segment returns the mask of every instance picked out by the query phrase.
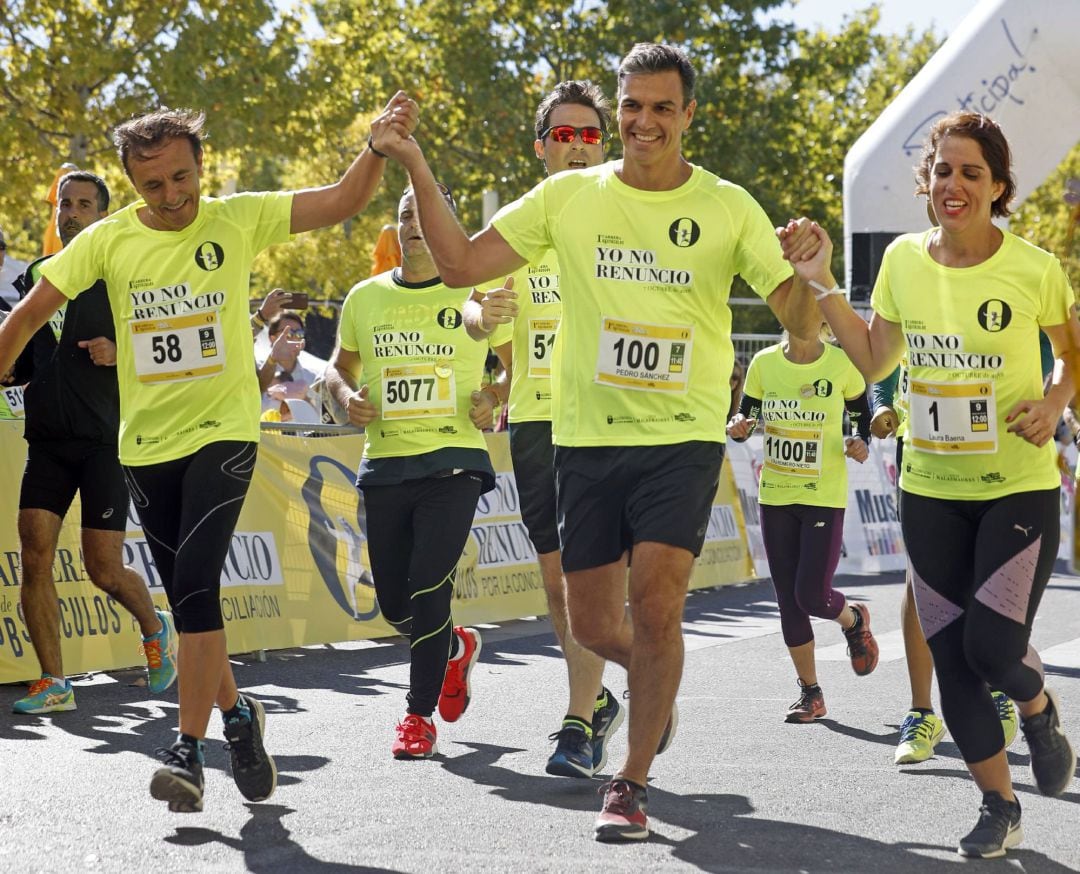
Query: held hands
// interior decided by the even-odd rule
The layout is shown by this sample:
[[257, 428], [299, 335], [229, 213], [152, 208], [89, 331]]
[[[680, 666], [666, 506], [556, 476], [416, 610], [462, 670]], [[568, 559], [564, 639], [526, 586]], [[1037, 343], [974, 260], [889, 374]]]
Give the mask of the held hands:
[[877, 439], [882, 439], [896, 434], [898, 426], [898, 416], [893, 408], [886, 406], [881, 406], [875, 412], [870, 423], [870, 428], [872, 436]]
[[734, 440], [741, 442], [747, 439], [757, 424], [757, 419], [749, 419], [741, 413], [737, 413], [729, 422], [726, 427], [727, 434]]
[[805, 217], [789, 220], [786, 226], [776, 229], [776, 234], [781, 246], [784, 258], [790, 262], [796, 274], [805, 281], [814, 280], [830, 289], [834, 283], [830, 268], [833, 246], [832, 242], [827, 233], [821, 226]]
[[411, 152], [420, 150], [412, 135], [418, 123], [419, 113], [418, 104], [402, 91], [398, 91], [387, 104], [382, 113], [373, 120], [370, 135], [371, 146], [378, 152], [401, 162]]
[[480, 301], [481, 313], [481, 325], [484, 331], [489, 333], [498, 325], [510, 323], [518, 314], [517, 293], [513, 291], [514, 281], [513, 276], [507, 276], [502, 287], [486, 292]]
[[869, 453], [867, 445], [860, 437], [849, 437], [845, 439], [845, 456], [853, 459], [861, 464], [867, 460]]
[[116, 346], [114, 342], [105, 337], [97, 337], [90, 340], [78, 341], [78, 346], [88, 351], [92, 363], [99, 366], [116, 366]]
[[373, 403], [368, 399], [369, 387], [365, 384], [346, 398], [345, 407], [350, 424], [360, 427], [364, 427], [371, 423], [378, 416], [378, 412]]
[[1038, 400], [1021, 401], [1012, 407], [1005, 419], [1006, 423], [1011, 423], [1007, 430], [1019, 436], [1037, 447], [1042, 447], [1053, 438], [1062, 409], [1046, 397]]
[[494, 399], [489, 391], [478, 390], [471, 393], [471, 404], [469, 412], [469, 416], [474, 426], [481, 431], [490, 429], [494, 427], [493, 411], [494, 407]]

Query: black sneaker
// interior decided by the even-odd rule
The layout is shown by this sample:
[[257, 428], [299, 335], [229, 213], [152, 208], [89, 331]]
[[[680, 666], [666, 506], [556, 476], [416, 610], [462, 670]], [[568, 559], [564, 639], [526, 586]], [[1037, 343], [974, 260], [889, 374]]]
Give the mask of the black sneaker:
[[1021, 720], [1021, 728], [1029, 745], [1031, 771], [1040, 792], [1048, 796], [1056, 796], [1063, 793], [1073, 778], [1076, 768], [1077, 758], [1061, 726], [1059, 718], [1059, 706], [1056, 693], [1049, 689], [1045, 689], [1049, 702], [1046, 709], [1041, 713]]
[[263, 745], [263, 736], [265, 728], [265, 712], [262, 704], [257, 700], [246, 695], [241, 695], [237, 705], [246, 708], [250, 714], [250, 718], [241, 717], [225, 720], [224, 733], [227, 741], [225, 748], [230, 754], [232, 775], [239, 790], [246, 799], [257, 802], [269, 799], [276, 787], [277, 772], [274, 760], [266, 751]]
[[593, 745], [590, 738], [580, 724], [564, 723], [559, 731], [549, 736], [550, 740], [556, 741], [556, 748], [546, 764], [546, 772], [553, 775], [580, 778], [591, 778], [593, 774]]
[[974, 829], [959, 841], [958, 853], [964, 857], [987, 858], [995, 858], [1004, 856], [1007, 848], [1014, 847], [1020, 844], [1023, 838], [1021, 823], [1021, 808], [1018, 800], [1013, 802], [1006, 801], [998, 792], [991, 791], [984, 793], [979, 819]]
[[625, 710], [611, 691], [603, 688], [603, 699], [598, 699], [599, 706], [594, 709], [593, 718], [593, 774], [601, 773], [605, 766], [608, 756], [608, 742], [622, 724], [625, 716]]
[[202, 756], [197, 748], [188, 743], [178, 740], [169, 749], [159, 748], [157, 754], [165, 763], [164, 767], [158, 769], [153, 775], [150, 786], [150, 793], [154, 799], [167, 801], [170, 812], [201, 812], [203, 808], [203, 795], [204, 785]]

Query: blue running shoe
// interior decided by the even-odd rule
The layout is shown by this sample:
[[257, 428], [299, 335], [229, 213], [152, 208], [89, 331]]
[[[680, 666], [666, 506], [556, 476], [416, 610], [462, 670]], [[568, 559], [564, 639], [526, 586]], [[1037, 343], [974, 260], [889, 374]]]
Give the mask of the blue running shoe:
[[575, 721], [566, 721], [558, 732], [551, 735], [549, 739], [556, 741], [556, 749], [549, 759], [545, 769], [548, 774], [577, 778], [591, 778], [593, 774], [593, 762], [594, 752], [592, 742], [583, 725]]
[[12, 712], [24, 714], [36, 715], [75, 710], [76, 702], [70, 681], [61, 681], [44, 673], [41, 678], [32, 684], [27, 695], [14, 703]]
[[593, 717], [593, 774], [601, 773], [605, 767], [608, 755], [608, 746], [607, 742], [621, 726], [625, 717], [625, 711], [611, 691], [604, 687], [602, 696], [597, 699]]
[[162, 629], [157, 633], [142, 640], [142, 650], [147, 662], [149, 690], [156, 695], [165, 691], [175, 682], [177, 675], [178, 638], [171, 613], [163, 610], [155, 610], [162, 624]]

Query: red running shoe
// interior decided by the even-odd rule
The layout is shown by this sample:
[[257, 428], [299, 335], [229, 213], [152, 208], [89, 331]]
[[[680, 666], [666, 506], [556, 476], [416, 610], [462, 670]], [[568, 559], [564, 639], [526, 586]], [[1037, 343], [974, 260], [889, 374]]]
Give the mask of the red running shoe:
[[398, 759], [416, 759], [429, 758], [437, 753], [437, 735], [436, 728], [433, 722], [415, 714], [407, 714], [404, 718], [396, 727], [396, 738], [392, 746], [392, 755]]
[[475, 629], [454, 626], [453, 633], [462, 644], [463, 652], [461, 656], [449, 660], [438, 704], [438, 713], [447, 722], [456, 722], [468, 707], [471, 697], [470, 674], [479, 656], [482, 647], [480, 635]]
[[624, 780], [615, 779], [599, 788], [604, 794], [603, 806], [595, 826], [595, 840], [602, 842], [623, 842], [647, 839], [649, 835], [647, 823], [647, 793], [645, 789]]
[[819, 685], [808, 686], [801, 679], [797, 679], [801, 692], [799, 699], [788, 707], [785, 721], [791, 723], [809, 723], [826, 715], [827, 711], [825, 705], [822, 691]]
[[850, 607], [860, 615], [861, 621], [857, 627], [843, 631], [848, 643], [847, 650], [854, 672], [861, 677], [869, 674], [877, 667], [879, 654], [879, 647], [871, 632], [869, 610], [865, 604], [850, 604]]

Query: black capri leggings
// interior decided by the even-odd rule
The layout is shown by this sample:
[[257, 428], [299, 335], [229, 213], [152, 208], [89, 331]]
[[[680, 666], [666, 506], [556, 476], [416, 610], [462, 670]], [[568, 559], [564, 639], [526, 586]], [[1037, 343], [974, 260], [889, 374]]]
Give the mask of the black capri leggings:
[[219, 630], [224, 627], [220, 604], [220, 578], [243, 503], [249, 487], [257, 455], [257, 443], [241, 441], [221, 441], [205, 445], [188, 457], [152, 465], [123, 467], [128, 488], [171, 607], [178, 632], [195, 633]]
[[1029, 701], [1043, 689], [1042, 661], [1029, 642], [1034, 616], [1053, 569], [1059, 541], [1059, 489], [1019, 493], [988, 501], [938, 500], [902, 492], [902, 526], [911, 566], [918, 615], [931, 650], [940, 689], [944, 717], [966, 763], [980, 762], [998, 753], [1004, 746], [1003, 733], [989, 689], [1000, 689], [1016, 701]]
[[452, 639], [451, 600], [457, 565], [466, 544], [482, 487], [481, 475], [467, 471], [453, 476], [423, 478], [396, 485], [362, 486], [367, 510], [368, 546], [377, 598], [384, 619], [411, 639], [410, 683], [407, 712], [429, 718], [435, 710], [446, 670]]

